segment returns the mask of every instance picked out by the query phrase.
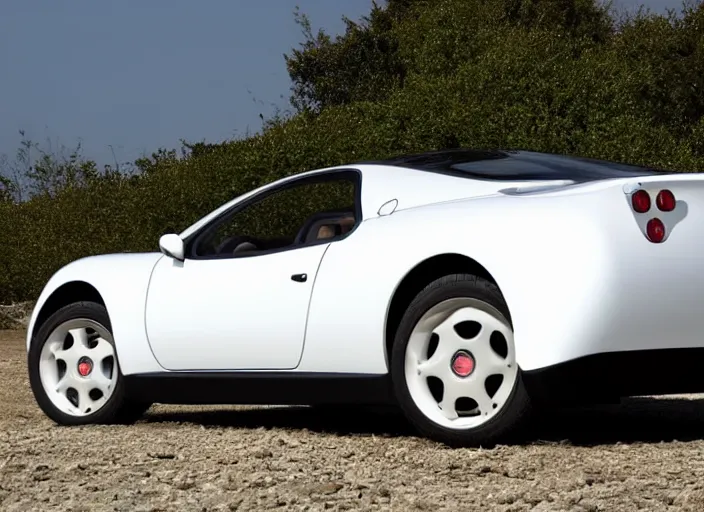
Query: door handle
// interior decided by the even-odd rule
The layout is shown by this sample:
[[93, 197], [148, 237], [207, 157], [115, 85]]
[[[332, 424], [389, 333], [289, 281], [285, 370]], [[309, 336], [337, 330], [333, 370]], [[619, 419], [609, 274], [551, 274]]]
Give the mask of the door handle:
[[291, 276], [291, 278], [293, 281], [302, 283], [307, 281], [307, 274], [303, 273], [301, 274], [295, 274]]

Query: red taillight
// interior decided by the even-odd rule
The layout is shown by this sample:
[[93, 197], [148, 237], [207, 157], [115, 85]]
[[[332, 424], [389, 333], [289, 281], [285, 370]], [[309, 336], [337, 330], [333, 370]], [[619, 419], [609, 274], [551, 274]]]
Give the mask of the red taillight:
[[632, 202], [632, 206], [635, 212], [640, 213], [644, 213], [650, 210], [651, 204], [651, 200], [649, 195], [647, 191], [641, 189], [632, 194], [631, 198]]
[[674, 211], [676, 204], [676, 200], [674, 194], [670, 190], [664, 189], [659, 192], [656, 198], [656, 204], [659, 210], [666, 212]]
[[665, 237], [665, 227], [662, 221], [658, 218], [654, 218], [648, 221], [646, 229], [648, 238], [651, 242], [656, 243], [661, 243]]

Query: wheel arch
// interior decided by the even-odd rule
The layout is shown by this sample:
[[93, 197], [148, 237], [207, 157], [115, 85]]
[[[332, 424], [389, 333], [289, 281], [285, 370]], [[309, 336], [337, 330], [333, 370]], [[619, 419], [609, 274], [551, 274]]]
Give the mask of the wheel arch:
[[394, 292], [387, 312], [384, 335], [385, 345], [385, 355], [387, 366], [389, 365], [391, 351], [394, 339], [404, 313], [412, 301], [423, 288], [436, 279], [448, 274], [459, 273], [469, 273], [488, 280], [501, 289], [497, 281], [487, 268], [476, 260], [463, 254], [457, 253], [445, 253], [432, 256], [420, 262], [407, 272], [399, 283]]
[[89, 301], [98, 303], [105, 307], [107, 306], [102, 296], [96, 287], [85, 281], [75, 280], [63, 284], [53, 291], [45, 301], [41, 304], [32, 328], [31, 334], [31, 338], [33, 338], [42, 325], [50, 316], [63, 307], [75, 302], [82, 301]]

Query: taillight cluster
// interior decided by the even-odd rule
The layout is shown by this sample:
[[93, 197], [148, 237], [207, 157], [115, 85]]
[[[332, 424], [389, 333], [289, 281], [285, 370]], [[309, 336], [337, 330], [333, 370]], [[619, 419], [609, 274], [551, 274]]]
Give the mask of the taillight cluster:
[[[660, 243], [664, 240], [666, 233], [665, 225], [659, 218], [655, 217], [648, 221], [646, 228], [646, 234], [649, 240], [654, 243]], [[631, 201], [633, 210], [638, 213], [646, 213], [651, 210], [652, 202], [649, 194], [645, 189], [640, 189], [632, 194]], [[676, 206], [676, 199], [673, 193], [669, 189], [664, 189], [659, 191], [656, 197], [655, 202], [657, 209], [663, 212], [670, 212], [674, 210]]]

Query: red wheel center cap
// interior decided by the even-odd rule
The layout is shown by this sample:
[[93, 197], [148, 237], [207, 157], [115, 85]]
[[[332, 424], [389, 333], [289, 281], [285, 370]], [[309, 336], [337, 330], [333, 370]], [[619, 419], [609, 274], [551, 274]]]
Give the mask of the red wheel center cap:
[[80, 376], [85, 377], [87, 376], [91, 373], [92, 369], [92, 362], [88, 359], [87, 358], [81, 360], [78, 365], [78, 372]]
[[475, 368], [475, 361], [473, 357], [468, 353], [464, 351], [460, 351], [453, 356], [451, 367], [452, 371], [459, 377], [467, 377], [472, 374]]

